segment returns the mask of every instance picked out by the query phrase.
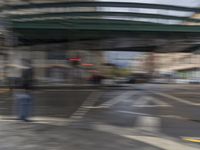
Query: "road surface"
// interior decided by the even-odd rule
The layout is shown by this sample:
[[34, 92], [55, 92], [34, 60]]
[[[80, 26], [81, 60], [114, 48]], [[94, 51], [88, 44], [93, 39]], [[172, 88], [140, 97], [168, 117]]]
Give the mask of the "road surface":
[[[33, 116], [34, 124], [51, 125], [68, 128], [65, 130], [74, 129], [87, 129], [96, 132], [101, 132], [118, 136], [129, 140], [133, 140], [141, 143], [148, 144], [148, 147], [152, 146], [152, 149], [156, 148], [161, 149], [168, 149], [170, 150], [177, 146], [177, 149], [199, 149], [200, 147], [200, 99], [200, 86], [194, 85], [173, 85], [145, 84], [140, 85], [133, 85], [129, 87], [97, 89], [55, 90], [54, 89], [48, 90], [33, 91], [34, 103]], [[15, 112], [14, 109], [15, 104], [12, 95], [5, 90], [0, 93], [0, 113], [2, 122], [6, 123], [12, 120], [12, 117]]]

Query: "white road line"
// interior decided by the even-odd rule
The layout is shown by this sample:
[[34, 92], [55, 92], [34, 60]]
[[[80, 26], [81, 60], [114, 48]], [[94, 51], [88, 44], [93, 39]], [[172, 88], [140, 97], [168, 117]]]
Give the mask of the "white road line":
[[149, 99], [153, 102], [154, 102], [159, 105], [165, 106], [172, 107], [172, 106], [165, 102], [161, 101], [161, 100], [154, 97], [150, 97], [149, 95]]
[[[82, 105], [79, 109], [70, 116], [71, 117], [67, 119], [63, 118], [49, 117], [31, 117], [30, 120], [31, 120], [36, 124], [46, 124], [53, 125], [64, 126], [68, 125], [72, 122], [77, 121], [83, 118], [84, 115], [88, 112], [90, 108], [85, 108], [83, 107], [89, 106], [89, 107], [93, 106], [93, 104], [97, 101], [101, 94], [100, 90], [99, 92], [95, 91], [96, 92], [92, 92]], [[15, 116], [0, 116], [0, 121], [12, 122], [16, 122], [18, 120], [14, 119], [17, 117]]]
[[117, 111], [117, 112], [129, 114], [138, 115], [145, 116], [149, 116], [149, 114], [143, 113], [134, 112], [130, 111]]
[[140, 97], [134, 101], [133, 100], [133, 105], [131, 106], [140, 105], [146, 105], [148, 103], [149, 99], [147, 96], [142, 96]]
[[82, 119], [86, 113], [90, 110], [90, 106], [91, 108], [99, 98], [101, 96], [102, 92], [100, 91], [94, 91], [96, 92], [92, 92], [85, 101], [77, 110], [78, 111], [76, 111], [70, 116], [70, 120], [77, 121], [80, 119]]
[[108, 108], [106, 106], [80, 106], [87, 109], [97, 109]]
[[174, 138], [169, 137], [158, 133], [159, 134], [155, 134], [155, 136], [151, 135], [152, 136], [141, 136], [141, 132], [138, 130], [132, 128], [118, 127], [109, 125], [105, 125], [97, 124], [94, 126], [95, 130], [106, 132], [121, 136], [122, 137], [127, 138], [131, 140], [138, 141], [157, 147], [164, 150], [199, 150], [199, 148], [194, 147], [187, 145], [184, 143]]
[[176, 97], [171, 95], [159, 92], [153, 92], [154, 94], [165, 97], [171, 99], [172, 99], [176, 101], [189, 105], [196, 106], [200, 106], [200, 103], [195, 103], [185, 99]]
[[106, 102], [101, 104], [100, 106], [99, 104], [99, 107], [106, 108], [112, 107], [114, 105], [122, 101], [126, 100], [132, 96], [137, 94], [140, 92], [133, 91], [135, 92], [131, 91], [127, 91], [129, 92], [126, 92], [110, 100]]
[[149, 144], [165, 150], [199, 150], [199, 148], [192, 147], [174, 140], [160, 137], [144, 136], [138, 136], [126, 135], [122, 135], [125, 137], [130, 139], [135, 140]]
[[161, 119], [159, 117], [145, 116], [144, 115], [142, 116], [137, 117], [136, 126], [136, 128], [143, 131], [147, 131], [153, 133], [151, 132], [155, 133], [158, 133], [160, 129], [161, 123]]
[[[154, 115], [157, 117], [164, 118], [168, 118], [179, 119], [186, 120], [187, 118], [181, 116], [173, 115]], [[129, 114], [135, 115], [146, 116], [150, 116], [150, 114], [144, 113], [135, 112], [129, 111], [117, 111], [117, 112]]]
[[[156, 107], [172, 107], [171, 105], [167, 104], [167, 103], [160, 100], [156, 98], [149, 96], [143, 96], [141, 97], [135, 101], [134, 100], [134, 104], [131, 106], [136, 107], [147, 107], [151, 108]], [[155, 103], [155, 105], [151, 104], [148, 103], [151, 102]]]
[[187, 94], [192, 95], [200, 95], [200, 93], [198, 92], [186, 92], [185, 90], [182, 92], [173, 92], [174, 94], [183, 95], [189, 95]]

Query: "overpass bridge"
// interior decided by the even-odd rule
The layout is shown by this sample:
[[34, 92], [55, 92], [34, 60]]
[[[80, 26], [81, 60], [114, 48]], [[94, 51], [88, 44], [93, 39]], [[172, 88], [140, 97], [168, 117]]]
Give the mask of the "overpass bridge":
[[[107, 51], [111, 50], [120, 51], [173, 52], [190, 52], [197, 51], [200, 46], [200, 26], [199, 28], [200, 19], [192, 17], [194, 14], [198, 14], [200, 12], [200, 8], [196, 7], [192, 7], [143, 3], [113, 2], [89, 1], [71, 1], [65, 2], [61, 1], [47, 2], [37, 2], [31, 1], [28, 3], [4, 3], [1, 8], [4, 21], [9, 24], [8, 31], [12, 31], [12, 36], [16, 36], [17, 42], [12, 41], [12, 45], [16, 47], [16, 49], [52, 49], [75, 49], [94, 50]], [[131, 11], [133, 9], [139, 9], [146, 10], [159, 10], [181, 12], [192, 14], [187, 16], [163, 14], [144, 12], [146, 11], [140, 12]], [[114, 8], [120, 11], [108, 11], [104, 8]], [[130, 11], [123, 11], [123, 9], [129, 9]]]

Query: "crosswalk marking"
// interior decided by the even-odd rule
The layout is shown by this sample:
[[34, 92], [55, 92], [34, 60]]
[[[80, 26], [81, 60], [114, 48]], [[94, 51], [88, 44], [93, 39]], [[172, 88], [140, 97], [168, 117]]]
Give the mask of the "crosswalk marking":
[[139, 141], [156, 147], [161, 149], [168, 150], [199, 150], [199, 148], [194, 147], [187, 145], [184, 143], [174, 138], [166, 136], [167, 135], [159, 134], [160, 133], [153, 135], [155, 134], [149, 135], [151, 136], [145, 135], [141, 135], [141, 132], [136, 129], [121, 127], [114, 126], [108, 125], [104, 125], [98, 124], [94, 126], [95, 131], [96, 130], [106, 132], [118, 135], [122, 137], [129, 138], [127, 139]]
[[[142, 96], [142, 97], [136, 100], [132, 106], [135, 107], [172, 107], [171, 105], [167, 104], [167, 103], [160, 100], [156, 98], [149, 96]], [[153, 104], [148, 104], [151, 102], [156, 103], [152, 105]]]
[[183, 95], [200, 95], [200, 94], [197, 90], [197, 92], [188, 91], [190, 92], [183, 91], [181, 92], [174, 92], [174, 94]]
[[148, 116], [144, 116], [144, 115], [142, 116], [138, 116], [137, 119], [136, 124], [136, 128], [140, 129], [139, 130], [151, 132], [155, 133], [159, 132], [159, 131], [161, 124], [161, 119], [158, 117]]
[[92, 92], [82, 105], [78, 108], [79, 109], [70, 116], [70, 120], [77, 121], [83, 118], [83, 117], [90, 109], [90, 107], [92, 107], [102, 94], [102, 92], [100, 91], [94, 91], [96, 92]]
[[[176, 119], [187, 120], [189, 119], [181, 116], [175, 115], [154, 115], [155, 117], [164, 118], [171, 118]], [[129, 114], [135, 115], [146, 116], [150, 116], [150, 114], [137, 112], [130, 111], [126, 111], [121, 110], [117, 111], [117, 112]]]
[[130, 91], [126, 92], [108, 101], [104, 103], [103, 103], [97, 107], [107, 108], [111, 107], [116, 104], [122, 101], [125, 101], [129, 98], [134, 95], [137, 95], [139, 93], [136, 91]]
[[149, 114], [136, 112], [128, 111], [117, 111], [117, 112], [129, 114], [138, 115], [145, 116], [149, 116]]
[[161, 124], [161, 118], [157, 117], [159, 116], [154, 117], [156, 116], [152, 116], [149, 114], [136, 112], [128, 111], [116, 111], [118, 112], [130, 114], [135, 115], [137, 115], [136, 121], [136, 125], [134, 127], [138, 129], [143, 131], [147, 131], [152, 133], [156, 133], [159, 132]]
[[87, 109], [97, 109], [108, 108], [106, 106], [80, 106]]
[[[30, 118], [33, 122], [34, 123], [49, 124], [54, 125], [58, 125], [62, 126], [64, 125], [68, 125], [73, 122], [77, 121], [83, 118], [83, 117], [90, 109], [99, 98], [102, 93], [101, 91], [95, 91], [93, 92], [92, 92], [79, 109], [72, 114], [69, 119], [63, 118], [46, 117], [32, 117]], [[14, 119], [17, 117], [15, 116], [0, 116], [0, 121], [9, 121], [14, 122], [18, 120]], [[5, 109], [7, 108], [3, 108], [1, 109]]]
[[172, 99], [176, 101], [189, 105], [196, 106], [200, 106], [200, 103], [195, 103], [185, 99], [176, 97], [171, 95], [159, 92], [153, 92], [154, 94], [165, 97], [171, 99]]

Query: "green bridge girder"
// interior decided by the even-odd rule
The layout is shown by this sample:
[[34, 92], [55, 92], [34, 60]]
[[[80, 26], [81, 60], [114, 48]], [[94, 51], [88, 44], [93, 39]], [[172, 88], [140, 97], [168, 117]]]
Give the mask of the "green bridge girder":
[[25, 4], [11, 5], [7, 5], [6, 9], [11, 10], [27, 9], [42, 8], [54, 8], [73, 7], [112, 7], [131, 8], [141, 8], [154, 9], [173, 10], [177, 11], [196, 12], [200, 12], [200, 8], [192, 7], [188, 7], [169, 5], [155, 4], [147, 3], [121, 2], [98, 2], [90, 1], [92, 2], [84, 1], [78, 1], [74, 2], [67, 2], [43, 3], [35, 3]]
[[200, 19], [197, 19], [185, 17], [176, 16], [168, 15], [153, 14], [143, 13], [123, 12], [118, 12], [94, 11], [91, 11], [87, 12], [73, 12], [55, 13], [47, 13], [37, 14], [19, 15], [14, 15], [10, 16], [11, 21], [12, 20], [14, 20], [19, 19], [17, 20], [24, 19], [31, 19], [44, 18], [61, 17], [78, 17], [76, 18], [85, 17], [98, 17], [102, 18], [109, 17], [132, 17], [129, 19], [134, 18], [140, 18], [157, 19], [174, 20], [187, 22], [191, 22], [200, 23]]
[[168, 25], [149, 23], [143, 23], [128, 21], [117, 20], [101, 19], [68, 19], [62, 20], [56, 19], [58, 20], [48, 20], [38, 21], [18, 22], [12, 22], [12, 27], [17, 30], [18, 29], [28, 29], [32, 30], [37, 29], [45, 29], [50, 31], [52, 29], [66, 29], [87, 30], [96, 30], [101, 31], [105, 30], [116, 31], [140, 31], [161, 32], [191, 32], [195, 33], [200, 32], [200, 27], [198, 26], [175, 25]]
[[[145, 3], [139, 3], [119, 2], [96, 2], [92, 1], [90, 2], [82, 1], [76, 2], [78, 1], [74, 2], [64, 2], [44, 3], [33, 3], [27, 4], [9, 5], [5, 5], [4, 9], [9, 11], [14, 10], [23, 10], [38, 9], [48, 8], [52, 9], [53, 8], [55, 10], [59, 8], [71, 8], [90, 7], [94, 8], [99, 7], [111, 7], [132, 8], [139, 8], [169, 10], [189, 12], [197, 13], [200, 12], [200, 8], [184, 7], [180, 6], [168, 5], [155, 4]], [[12, 19], [29, 19], [33, 18], [54, 17], [105, 17], [103, 16], [110, 17], [108, 16], [113, 17], [113, 16], [118, 17], [127, 17], [146, 18], [176, 20], [181, 21], [196, 22], [200, 22], [200, 19], [190, 18], [190, 16], [188, 17], [184, 17], [173, 15], [154, 14], [144, 13], [146, 12], [141, 13], [121, 12], [99, 12], [95, 11], [93, 12], [70, 12], [60, 13], [56, 12], [36, 14], [28, 14], [30, 15], [24, 14], [14, 14], [10, 15], [11, 20]]]
[[[200, 38], [200, 28], [196, 26], [172, 25], [148, 24], [136, 22], [116, 20], [102, 19], [68, 19], [64, 21], [62, 20], [35, 21], [29, 22], [13, 22], [13, 30], [18, 34], [18, 38], [21, 42], [20, 45], [31, 45], [47, 43], [58, 43], [62, 42], [69, 43], [76, 41], [85, 41], [89, 40], [89, 43], [79, 44], [74, 44], [72, 47], [71, 44], [67, 44], [68, 47], [63, 48], [76, 48], [95, 49], [95, 46], [91, 46], [95, 43], [97, 50], [98, 48], [98, 41], [101, 41], [103, 39], [108, 39], [121, 38], [141, 38], [139, 39], [145, 38], [142, 40], [149, 39], [159, 38], [164, 39], [171, 39], [173, 42], [173, 39], [183, 39], [183, 38], [191, 40]], [[121, 45], [119, 49], [116, 46], [115, 50], [136, 50], [143, 51], [148, 50], [153, 48], [151, 47], [157, 47], [157, 45], [153, 45], [149, 47], [150, 46], [141, 45], [141, 49], [137, 46], [136, 48], [132, 47], [128, 47], [124, 48]], [[107, 51], [109, 50], [106, 46], [101, 45], [102, 51], [105, 46]], [[108, 47], [113, 50], [111, 45]], [[122, 40], [122, 45], [124, 45]], [[95, 40], [95, 42], [92, 41]]]
[[[173, 37], [173, 39], [185, 38], [188, 39], [200, 39], [200, 26], [188, 26], [186, 22], [200, 23], [200, 19], [196, 19], [194, 18], [177, 16], [160, 14], [139, 13], [127, 12], [115, 12], [95, 11], [89, 12], [58, 12], [30, 14], [9, 14], [8, 18], [11, 23], [11, 27], [18, 37], [19, 43], [18, 45], [31, 45], [56, 42], [54, 43], [65, 42], [82, 41], [89, 40], [92, 46], [92, 39], [97, 41], [103, 39], [110, 39], [118, 37], [126, 38], [127, 37], [131, 38], [135, 37], [162, 38], [168, 38]], [[116, 2], [87, 2], [79, 1], [81, 2], [47, 3], [38, 3], [36, 4], [32, 3], [28, 4], [12, 5], [8, 5], [2, 9], [7, 10], [13, 10], [19, 11], [25, 9], [61, 8], [84, 7], [106, 7], [135, 8], [158, 9], [180, 11], [197, 13], [200, 12], [200, 8], [184, 7], [168, 5], [152, 4], [138, 3]], [[147, 22], [126, 20], [113, 19], [109, 19], [106, 17], [124, 17], [137, 18], [158, 19], [169, 20], [182, 21], [184, 25], [168, 25], [164, 24]], [[148, 48], [148, 47], [143, 46], [142, 51]], [[153, 45], [149, 48], [157, 47], [157, 45]], [[86, 49], [88, 45], [84, 43]], [[83, 44], [79, 44], [80, 49]], [[121, 46], [120, 49], [124, 49]], [[125, 48], [129, 50], [129, 47]]]

